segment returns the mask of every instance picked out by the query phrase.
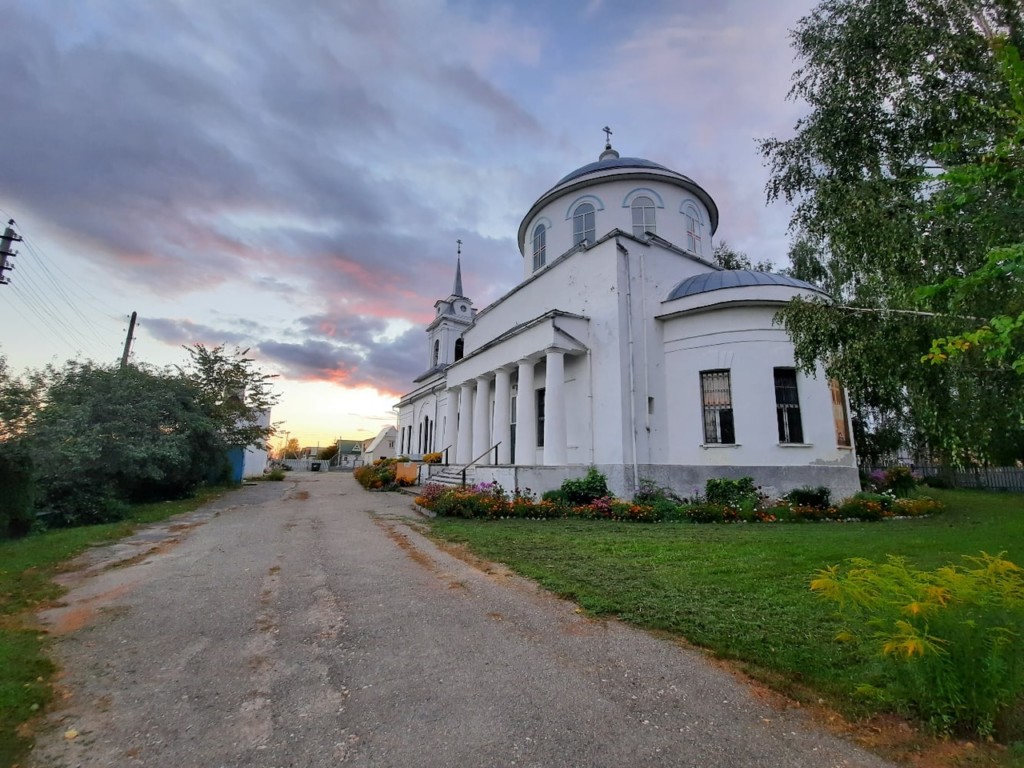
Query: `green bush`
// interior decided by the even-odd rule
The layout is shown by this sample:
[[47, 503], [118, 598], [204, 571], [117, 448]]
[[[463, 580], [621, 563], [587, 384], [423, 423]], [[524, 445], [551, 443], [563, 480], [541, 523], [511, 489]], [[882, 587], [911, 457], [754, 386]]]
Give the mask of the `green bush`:
[[11, 538], [23, 536], [29, 532], [36, 519], [33, 507], [35, 491], [35, 481], [30, 455], [11, 443], [0, 444], [0, 538]]
[[705, 488], [705, 499], [710, 504], [724, 505], [738, 508], [748, 504], [756, 506], [760, 497], [759, 491], [751, 477], [744, 477], [736, 480], [725, 478], [714, 478], [707, 480]]
[[566, 502], [575, 505], [582, 505], [609, 496], [606, 478], [595, 467], [590, 467], [584, 478], [565, 480], [559, 488]]
[[634, 502], [642, 504], [656, 504], [667, 501], [676, 505], [683, 503], [682, 499], [669, 488], [660, 486], [654, 481], [648, 478], [641, 478], [639, 482], [639, 486], [633, 497]]
[[804, 487], [793, 489], [784, 495], [783, 499], [795, 505], [805, 507], [815, 507], [820, 509], [824, 509], [828, 508], [831, 502], [831, 492], [829, 488], [824, 486], [812, 487]]
[[282, 481], [285, 479], [286, 473], [284, 469], [279, 467], [276, 467], [263, 475], [263, 479], [269, 481]]
[[899, 497], [904, 497], [908, 495], [915, 489], [917, 482], [910, 469], [902, 466], [889, 468], [885, 473], [884, 486], [883, 490], [887, 490]]
[[691, 521], [697, 523], [710, 523], [733, 522], [739, 519], [739, 513], [733, 508], [719, 503], [704, 502], [685, 507], [685, 515]]
[[858, 494], [842, 502], [838, 508], [839, 517], [843, 519], [856, 519], [868, 522], [877, 522], [890, 515], [889, 500], [882, 500], [878, 494]]
[[885, 674], [877, 680], [866, 681], [865, 690], [926, 721], [936, 732], [987, 737], [995, 734], [1000, 718], [1024, 704], [1024, 655], [1018, 651], [1024, 634], [1024, 570], [1002, 557], [983, 553], [977, 557], [965, 557], [965, 566], [949, 565], [933, 571], [920, 571], [908, 565], [904, 558], [889, 556], [883, 565], [863, 559], [851, 559], [845, 571], [836, 565], [819, 572], [810, 588], [838, 604], [841, 616], [851, 625], [838, 639], [858, 644], [882, 663]]

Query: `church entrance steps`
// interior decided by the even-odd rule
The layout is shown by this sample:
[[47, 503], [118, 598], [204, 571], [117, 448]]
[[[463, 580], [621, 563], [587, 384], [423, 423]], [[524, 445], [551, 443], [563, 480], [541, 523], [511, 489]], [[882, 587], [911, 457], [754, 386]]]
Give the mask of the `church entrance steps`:
[[[463, 469], [460, 467], [447, 467], [439, 472], [431, 474], [427, 482], [434, 483], [450, 487], [459, 487], [463, 485]], [[470, 486], [476, 484], [476, 475], [475, 468], [471, 467], [465, 469], [465, 484]]]

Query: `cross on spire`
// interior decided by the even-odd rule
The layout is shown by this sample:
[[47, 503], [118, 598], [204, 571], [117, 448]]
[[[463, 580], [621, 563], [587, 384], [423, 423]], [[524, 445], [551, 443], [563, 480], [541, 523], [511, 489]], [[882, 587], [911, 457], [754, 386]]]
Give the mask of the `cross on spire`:
[[610, 137], [613, 133], [611, 129], [607, 126], [602, 129], [606, 134], [606, 149], [610, 149], [611, 147], [610, 141]]

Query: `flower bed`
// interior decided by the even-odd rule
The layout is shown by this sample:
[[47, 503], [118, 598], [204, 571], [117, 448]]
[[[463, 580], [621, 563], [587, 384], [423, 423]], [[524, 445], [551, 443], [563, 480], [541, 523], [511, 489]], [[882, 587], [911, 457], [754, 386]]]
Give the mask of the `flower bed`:
[[[771, 502], [753, 491], [737, 497], [728, 504], [702, 499], [686, 500], [645, 492], [641, 500], [627, 501], [605, 494], [586, 503], [572, 503], [560, 492], [548, 493], [540, 501], [526, 488], [510, 495], [497, 483], [483, 483], [473, 486], [454, 489], [431, 483], [425, 486], [416, 503], [440, 516], [493, 519], [587, 519], [637, 522], [760, 523], [842, 521], [878, 521], [900, 517], [916, 517], [940, 511], [942, 504], [930, 498], [897, 498], [890, 494], [858, 494], [837, 505], [818, 506], [783, 500]], [[794, 494], [803, 501], [808, 496]]]

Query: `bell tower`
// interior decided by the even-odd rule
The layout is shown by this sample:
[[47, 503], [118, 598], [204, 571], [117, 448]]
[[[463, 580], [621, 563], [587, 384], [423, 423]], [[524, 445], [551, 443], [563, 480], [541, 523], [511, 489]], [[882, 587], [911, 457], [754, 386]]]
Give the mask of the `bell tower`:
[[473, 321], [476, 311], [472, 306], [472, 301], [463, 295], [461, 268], [461, 240], [458, 240], [457, 263], [452, 293], [447, 298], [435, 302], [435, 318], [427, 328], [428, 340], [428, 370], [444, 368], [462, 357], [462, 333]]

